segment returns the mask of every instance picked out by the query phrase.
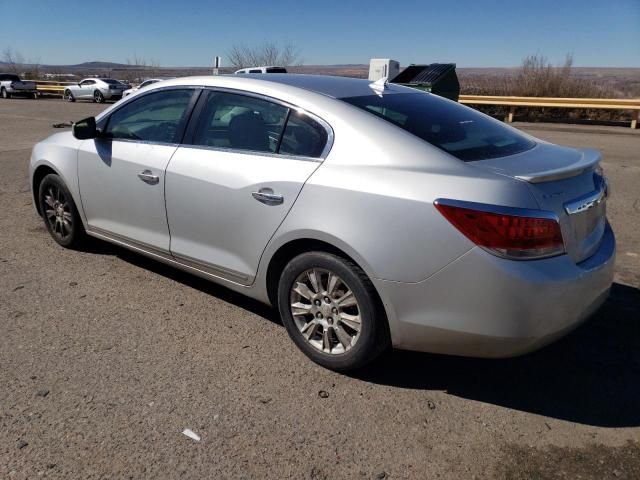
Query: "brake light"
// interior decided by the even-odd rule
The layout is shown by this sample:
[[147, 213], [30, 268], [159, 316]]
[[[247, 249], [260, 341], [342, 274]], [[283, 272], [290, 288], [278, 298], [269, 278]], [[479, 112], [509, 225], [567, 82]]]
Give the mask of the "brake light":
[[435, 205], [439, 212], [462, 233], [477, 245], [490, 252], [499, 256], [515, 259], [532, 259], [552, 256], [564, 253], [564, 244], [560, 226], [556, 217], [546, 212], [539, 211], [512, 209], [503, 209], [490, 206], [473, 204], [474, 208], [460, 205], [463, 203], [444, 200], [436, 200]]

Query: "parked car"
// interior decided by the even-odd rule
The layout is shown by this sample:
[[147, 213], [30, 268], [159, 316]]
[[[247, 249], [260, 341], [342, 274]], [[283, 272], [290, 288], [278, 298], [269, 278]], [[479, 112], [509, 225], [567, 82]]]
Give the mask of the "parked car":
[[4, 99], [8, 99], [15, 95], [23, 96], [27, 96], [31, 98], [37, 98], [37, 84], [33, 81], [21, 81], [18, 75], [9, 73], [0, 73], [0, 95]]
[[81, 248], [88, 235], [112, 242], [220, 284], [277, 308], [293, 342], [314, 361], [333, 370], [349, 370], [366, 364], [388, 347], [479, 357], [507, 357], [535, 350], [569, 332], [604, 302], [612, 282], [616, 240], [606, 218], [607, 185], [598, 151], [557, 146], [534, 138], [456, 102], [410, 88], [356, 79], [307, 75], [269, 75], [258, 77], [221, 76], [182, 78], [150, 86], [97, 115], [75, 123], [73, 131], [56, 134], [33, 147], [29, 176], [35, 205], [53, 239], [66, 248]]
[[76, 85], [70, 85], [65, 88], [63, 98], [71, 103], [77, 100], [92, 100], [97, 103], [103, 103], [107, 100], [118, 100], [122, 98], [123, 92], [129, 88], [129, 86], [111, 78], [87, 78], [82, 80]]
[[244, 68], [236, 71], [233, 73], [237, 75], [239, 74], [274, 73], [287, 73], [286, 67], [268, 66], [262, 66], [260, 67], [256, 67]]
[[140, 83], [137, 87], [133, 87], [128, 89], [123, 92], [123, 97], [126, 97], [136, 92], [141, 89], [153, 84], [161, 81], [165, 79], [157, 78], [149, 78], [151, 79], [147, 79]]

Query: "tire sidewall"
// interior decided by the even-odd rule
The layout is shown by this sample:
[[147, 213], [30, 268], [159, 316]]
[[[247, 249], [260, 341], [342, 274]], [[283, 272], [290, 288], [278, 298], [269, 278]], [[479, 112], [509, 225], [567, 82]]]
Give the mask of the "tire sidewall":
[[104, 95], [98, 90], [97, 89], [94, 93], [94, 99], [96, 103], [103, 103], [104, 101]]
[[[291, 260], [284, 269], [281, 275], [278, 287], [278, 308], [284, 325], [289, 335], [296, 345], [310, 358], [315, 362], [329, 369], [340, 371], [354, 370], [363, 366], [372, 360], [386, 347], [380, 330], [384, 328], [384, 315], [381, 311], [372, 286], [362, 271], [356, 266], [335, 255], [323, 252], [308, 252], [300, 255]], [[304, 339], [296, 324], [290, 309], [290, 292], [294, 282], [301, 273], [312, 268], [318, 268], [331, 271], [339, 276], [353, 292], [358, 302], [361, 320], [361, 329], [359, 338], [353, 347], [343, 354], [326, 354], [316, 349]]]
[[[38, 200], [41, 214], [47, 230], [55, 241], [62, 246], [68, 248], [73, 248], [79, 245], [84, 238], [85, 234], [83, 225], [75, 203], [73, 198], [67, 187], [59, 176], [55, 174], [47, 174], [40, 183], [38, 191]], [[53, 231], [52, 227], [45, 214], [46, 204], [44, 199], [47, 188], [52, 185], [54, 185], [62, 190], [69, 204], [72, 217], [72, 230], [71, 235], [64, 239], [60, 239]]]

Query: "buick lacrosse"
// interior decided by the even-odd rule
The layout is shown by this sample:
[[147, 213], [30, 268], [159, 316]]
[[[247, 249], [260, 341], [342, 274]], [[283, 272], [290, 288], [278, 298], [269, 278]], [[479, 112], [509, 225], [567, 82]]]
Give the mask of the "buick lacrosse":
[[428, 93], [382, 82], [323, 76], [270, 74], [266, 75], [193, 77], [159, 82], [133, 94], [96, 116], [75, 123], [71, 132], [57, 133], [35, 146], [29, 167], [34, 204], [54, 240], [64, 247], [81, 248], [88, 235], [109, 241], [218, 283], [277, 308], [293, 342], [313, 361], [337, 371], [361, 367], [389, 347], [468, 356], [504, 357], [522, 354], [551, 342], [578, 325], [604, 302], [612, 282], [616, 240], [604, 214], [608, 190], [598, 151], [562, 147], [535, 139], [472, 109]]

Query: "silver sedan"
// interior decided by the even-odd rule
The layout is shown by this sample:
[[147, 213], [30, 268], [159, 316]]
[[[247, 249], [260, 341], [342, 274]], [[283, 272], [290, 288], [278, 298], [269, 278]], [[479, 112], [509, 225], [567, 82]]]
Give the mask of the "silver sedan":
[[82, 80], [76, 85], [70, 85], [66, 86], [63, 95], [63, 99], [70, 102], [74, 102], [77, 100], [91, 100], [97, 103], [103, 103], [107, 100], [118, 100], [122, 98], [123, 92], [129, 88], [129, 86], [110, 78], [88, 78]]
[[265, 75], [181, 78], [153, 85], [93, 117], [74, 123], [73, 132], [59, 133], [34, 146], [29, 175], [35, 206], [56, 243], [69, 248], [82, 248], [89, 236], [109, 241], [223, 285], [278, 308], [292, 341], [311, 359], [330, 369], [347, 370], [363, 366], [389, 347], [478, 357], [502, 357], [522, 354], [545, 345], [574, 328], [604, 302], [612, 282], [616, 240], [605, 216], [607, 188], [598, 151], [563, 147], [537, 140], [471, 109], [431, 94], [382, 82], [323, 76], [269, 74]]

